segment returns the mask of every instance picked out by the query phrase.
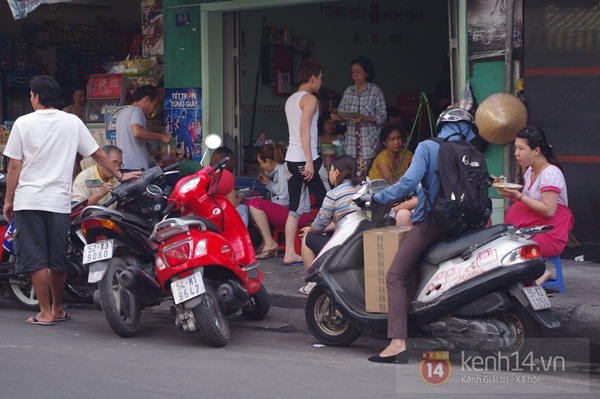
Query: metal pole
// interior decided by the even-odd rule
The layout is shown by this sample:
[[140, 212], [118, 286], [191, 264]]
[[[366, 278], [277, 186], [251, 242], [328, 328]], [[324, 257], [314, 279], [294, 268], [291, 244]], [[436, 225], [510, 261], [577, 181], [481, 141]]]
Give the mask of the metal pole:
[[255, 119], [257, 99], [261, 69], [262, 60], [263, 56], [263, 39], [265, 24], [266, 17], [263, 17], [262, 23], [262, 27], [260, 33], [260, 38], [261, 38], [260, 42], [259, 59], [256, 77], [255, 90], [254, 95], [252, 115], [250, 133], [249, 141], [249, 145], [252, 146], [253, 144], [253, 136]]
[[[514, 0], [506, 0], [506, 20], [505, 53], [505, 73], [504, 92], [513, 94], [513, 47], [514, 25]], [[515, 182], [516, 180], [516, 172], [514, 154], [514, 143], [505, 144], [504, 151], [504, 175], [508, 181]], [[507, 210], [510, 204], [508, 200], [505, 200], [505, 210]]]

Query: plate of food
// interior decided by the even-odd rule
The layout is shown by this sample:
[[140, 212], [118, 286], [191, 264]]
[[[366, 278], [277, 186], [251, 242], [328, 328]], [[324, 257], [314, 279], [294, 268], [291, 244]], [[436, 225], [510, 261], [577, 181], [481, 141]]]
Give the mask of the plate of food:
[[492, 184], [492, 188], [493, 187], [497, 189], [510, 189], [519, 190], [523, 188], [523, 185], [514, 183], [502, 182], [497, 182]]
[[339, 110], [335, 113], [342, 119], [353, 119], [355, 118], [357, 113], [355, 112], [349, 111], [345, 111]]

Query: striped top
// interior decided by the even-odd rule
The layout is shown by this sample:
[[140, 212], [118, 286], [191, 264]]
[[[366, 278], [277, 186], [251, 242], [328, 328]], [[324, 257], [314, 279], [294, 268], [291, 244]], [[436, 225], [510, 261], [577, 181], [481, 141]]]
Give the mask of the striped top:
[[352, 211], [349, 207], [353, 196], [360, 186], [351, 184], [349, 180], [344, 180], [344, 182], [328, 192], [323, 202], [316, 219], [312, 222], [311, 227], [315, 233], [322, 233], [327, 226], [333, 221], [336, 225], [336, 231], [339, 226], [338, 222], [342, 217]]

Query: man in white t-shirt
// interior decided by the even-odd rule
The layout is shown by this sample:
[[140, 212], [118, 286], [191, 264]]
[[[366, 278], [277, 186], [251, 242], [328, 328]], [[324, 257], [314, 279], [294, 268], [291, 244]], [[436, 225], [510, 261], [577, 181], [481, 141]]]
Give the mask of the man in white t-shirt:
[[[3, 212], [6, 221], [15, 218], [14, 246], [16, 257], [16, 273], [29, 273], [40, 304], [40, 312], [25, 321], [30, 324], [51, 325], [55, 322], [68, 320], [71, 316], [62, 308], [62, 295], [66, 281], [68, 237], [70, 222], [72, 177], [74, 161], [78, 152], [84, 157], [90, 156], [120, 181], [139, 176], [139, 172], [123, 174], [112, 164], [104, 151], [100, 148], [83, 123], [77, 116], [60, 111], [61, 90], [59, 84], [49, 76], [38, 76], [32, 79], [30, 86], [30, 99], [34, 112], [16, 119], [3, 155], [10, 158], [7, 175], [6, 194]], [[50, 300], [52, 294], [52, 306]]]
[[285, 158], [289, 174], [288, 182], [289, 200], [289, 213], [285, 227], [286, 247], [283, 262], [289, 265], [302, 262], [302, 257], [295, 252], [294, 242], [298, 224], [298, 220], [305, 208], [304, 200], [307, 196], [305, 191], [309, 188], [316, 198], [316, 207], [320, 207], [329, 189], [328, 174], [317, 151], [318, 137], [318, 104], [315, 94], [319, 92], [322, 81], [322, 74], [321, 63], [309, 57], [301, 62], [298, 72], [298, 78], [300, 85], [297, 92], [291, 95], [286, 102], [285, 109], [289, 132], [289, 145]]
[[115, 116], [117, 118], [116, 123], [116, 145], [123, 150], [123, 170], [139, 170], [149, 168], [147, 140], [161, 141], [168, 144], [172, 139], [172, 135], [152, 132], [146, 129], [146, 117], [152, 114], [158, 105], [159, 99], [158, 93], [155, 87], [151, 85], [145, 85], [138, 88], [133, 95], [133, 104], [120, 109]]

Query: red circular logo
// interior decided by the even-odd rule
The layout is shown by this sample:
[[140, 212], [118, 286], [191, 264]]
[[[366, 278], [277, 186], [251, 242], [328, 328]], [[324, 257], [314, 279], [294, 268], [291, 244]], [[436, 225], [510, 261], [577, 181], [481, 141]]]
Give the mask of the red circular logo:
[[446, 382], [450, 378], [452, 370], [451, 364], [449, 360], [449, 352], [423, 352], [421, 361], [419, 367], [419, 372], [421, 377], [427, 384], [434, 385], [440, 385]]

